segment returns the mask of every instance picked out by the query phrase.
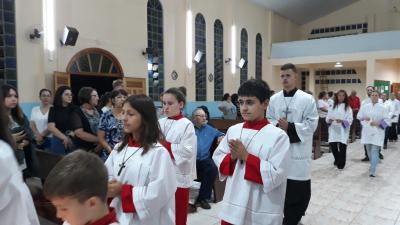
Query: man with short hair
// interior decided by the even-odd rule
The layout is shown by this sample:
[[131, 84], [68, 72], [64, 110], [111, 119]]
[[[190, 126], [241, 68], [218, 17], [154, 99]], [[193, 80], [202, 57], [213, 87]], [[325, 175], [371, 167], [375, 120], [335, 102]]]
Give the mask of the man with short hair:
[[289, 170], [287, 178], [286, 198], [285, 201], [283, 225], [297, 225], [306, 211], [311, 197], [311, 168], [313, 135], [317, 127], [319, 118], [315, 101], [312, 96], [296, 88], [298, 75], [295, 65], [289, 63], [282, 66], [280, 73], [281, 81], [283, 86], [283, 90], [272, 96], [267, 112], [267, 116], [271, 123], [285, 131], [289, 137], [290, 143], [290, 149]]
[[207, 201], [211, 198], [212, 187], [213, 187], [218, 171], [217, 167], [213, 161], [210, 156], [210, 149], [212, 145], [215, 138], [218, 138], [218, 142], [223, 138], [224, 134], [216, 129], [207, 124], [207, 116], [205, 112], [202, 108], [196, 108], [192, 114], [192, 120], [195, 128], [195, 132], [197, 137], [197, 158], [196, 162], [197, 176], [201, 181], [201, 187], [200, 185], [199, 195], [196, 201], [196, 205], [198, 205], [204, 209], [210, 209], [211, 207]]

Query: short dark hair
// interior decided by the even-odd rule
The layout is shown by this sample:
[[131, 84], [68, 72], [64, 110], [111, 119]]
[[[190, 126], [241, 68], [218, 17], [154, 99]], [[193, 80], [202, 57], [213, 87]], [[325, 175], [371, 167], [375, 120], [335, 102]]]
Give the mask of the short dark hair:
[[223, 100], [226, 101], [230, 96], [230, 94], [229, 93], [225, 93], [223, 96]]
[[262, 80], [250, 79], [241, 84], [238, 90], [238, 95], [240, 96], [244, 96], [251, 97], [253, 96], [257, 98], [261, 103], [270, 98], [270, 90], [269, 86], [266, 82]]
[[41, 96], [43, 92], [49, 92], [51, 96], [52, 93], [51, 90], [47, 89], [48, 88], [44, 88], [39, 91], [39, 96]]
[[47, 199], [70, 197], [76, 199], [81, 203], [92, 197], [97, 197], [105, 202], [107, 194], [108, 172], [102, 160], [96, 155], [82, 150], [78, 150], [66, 155], [61, 161], [60, 160], [50, 172], [45, 181], [43, 188], [44, 194]]
[[62, 96], [65, 91], [68, 90], [72, 91], [70, 87], [68, 86], [60, 86], [56, 91], [54, 96], [53, 105], [56, 107], [63, 107], [62, 100]]
[[83, 87], [79, 90], [78, 95], [78, 100], [80, 104], [89, 103], [91, 99], [91, 95], [94, 90], [95, 92], [95, 89], [91, 87]]
[[106, 92], [100, 97], [99, 102], [99, 103], [97, 107], [100, 110], [108, 104], [111, 100], [111, 92]]
[[164, 92], [164, 96], [166, 94], [171, 94], [175, 96], [178, 102], [183, 102], [185, 106], [186, 105], [186, 101], [184, 93], [182, 93], [180, 89], [176, 88], [169, 88], [168, 90]]
[[128, 96], [127, 90], [126, 92], [124, 89], [119, 89], [117, 90], [113, 90], [111, 93], [111, 99], [113, 99], [119, 95], [122, 94], [120, 95]]
[[318, 99], [322, 99], [327, 93], [326, 91], [323, 91], [319, 93], [318, 98]]
[[328, 94], [329, 97], [331, 97], [335, 94], [334, 93], [333, 91], [329, 91]]
[[295, 65], [291, 63], [287, 63], [287, 64], [282, 65], [280, 69], [280, 70], [284, 71], [282, 70], [287, 70], [291, 69], [293, 72], [297, 73], [297, 69]]
[[[156, 109], [154, 103], [151, 98], [145, 95], [133, 95], [128, 97], [124, 104], [129, 104], [133, 108], [140, 114], [142, 119], [139, 134], [137, 135], [139, 140], [136, 140], [143, 145], [143, 149], [142, 155], [144, 154], [149, 150], [151, 146], [158, 142], [163, 137], [158, 121]], [[131, 134], [125, 134], [121, 143], [117, 150], [120, 151], [127, 145]]]

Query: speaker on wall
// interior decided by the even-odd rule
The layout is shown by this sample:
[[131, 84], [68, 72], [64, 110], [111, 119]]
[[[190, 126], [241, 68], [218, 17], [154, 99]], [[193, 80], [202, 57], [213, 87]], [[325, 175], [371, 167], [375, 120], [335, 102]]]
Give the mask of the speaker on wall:
[[63, 35], [62, 39], [59, 41], [63, 44], [61, 45], [71, 46], [75, 46], [79, 33], [77, 29], [73, 27], [65, 26], [64, 28]]

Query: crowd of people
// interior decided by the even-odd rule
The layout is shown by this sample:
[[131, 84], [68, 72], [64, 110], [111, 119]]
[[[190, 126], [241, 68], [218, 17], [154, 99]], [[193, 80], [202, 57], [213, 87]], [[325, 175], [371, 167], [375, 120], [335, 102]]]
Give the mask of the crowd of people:
[[[388, 142], [397, 142], [400, 107], [400, 93], [389, 97], [367, 86], [368, 97], [362, 103], [353, 91], [350, 96], [343, 90], [327, 93], [322, 91], [317, 102], [312, 95], [296, 88], [298, 76], [296, 66], [292, 64], [286, 64], [281, 67], [280, 76], [283, 89], [274, 95], [265, 81], [252, 79], [243, 83], [234, 95], [225, 94], [219, 109], [223, 112], [224, 119], [235, 119], [239, 116], [244, 120], [223, 133], [208, 123], [210, 116], [206, 106], [197, 107], [190, 115], [184, 115], [186, 100], [186, 90], [181, 88], [170, 88], [161, 95], [162, 110], [158, 112], [152, 99], [144, 95], [128, 95], [119, 79], [114, 82], [112, 91], [103, 95], [100, 99], [96, 89], [84, 86], [79, 92], [77, 98], [79, 106], [73, 104], [72, 89], [63, 85], [55, 91], [54, 102], [51, 90], [43, 89], [39, 92], [40, 105], [33, 108], [30, 119], [26, 117], [19, 106], [17, 89], [9, 85], [2, 85], [2, 101], [0, 105], [0, 147], [2, 151], [0, 160], [11, 164], [0, 163], [5, 175], [0, 178], [0, 187], [8, 192], [0, 193], [1, 202], [6, 204], [0, 211], [0, 218], [8, 224], [38, 224], [37, 216], [28, 190], [23, 182], [28, 177], [36, 176], [40, 166], [36, 157], [35, 149], [41, 149], [64, 157], [52, 170], [44, 182], [43, 193], [57, 209], [57, 216], [69, 224], [111, 224], [186, 225], [189, 206], [189, 191], [195, 179], [202, 183], [194, 207], [211, 208], [209, 203], [214, 183], [218, 176], [221, 181], [227, 181], [219, 215], [222, 225], [269, 225], [297, 225], [306, 212], [311, 196], [311, 169], [313, 135], [318, 126], [326, 130], [326, 138], [334, 157], [334, 165], [341, 170], [345, 168], [347, 146], [351, 129], [359, 121], [361, 132], [361, 143], [365, 145], [366, 159], [371, 162], [369, 176], [375, 177], [381, 149], [386, 147]], [[12, 211], [18, 209], [21, 216], [14, 219]]]

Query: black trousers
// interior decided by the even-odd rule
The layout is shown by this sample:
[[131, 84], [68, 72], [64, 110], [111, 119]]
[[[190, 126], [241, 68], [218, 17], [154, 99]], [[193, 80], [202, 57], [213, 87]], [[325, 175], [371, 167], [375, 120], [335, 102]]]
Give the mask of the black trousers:
[[207, 158], [209, 159], [201, 160], [197, 160], [196, 163], [197, 175], [201, 183], [200, 189], [199, 191], [199, 195], [197, 199], [198, 201], [210, 199], [211, 197], [212, 189], [216, 178], [218, 174], [218, 170], [216, 166], [211, 158]]
[[329, 144], [332, 151], [333, 157], [334, 155], [335, 162], [334, 164], [336, 165], [338, 169], [342, 169], [345, 167], [346, 161], [346, 157], [347, 145], [344, 144], [339, 142], [330, 142]]
[[287, 185], [285, 201], [284, 210], [284, 214], [283, 225], [297, 225], [300, 221], [303, 215], [304, 216], [311, 198], [311, 180], [303, 181], [293, 180], [287, 179]]
[[396, 128], [397, 127], [397, 123], [393, 123], [392, 122], [391, 127], [389, 127], [388, 139], [390, 140], [394, 140], [397, 141], [398, 139]]

